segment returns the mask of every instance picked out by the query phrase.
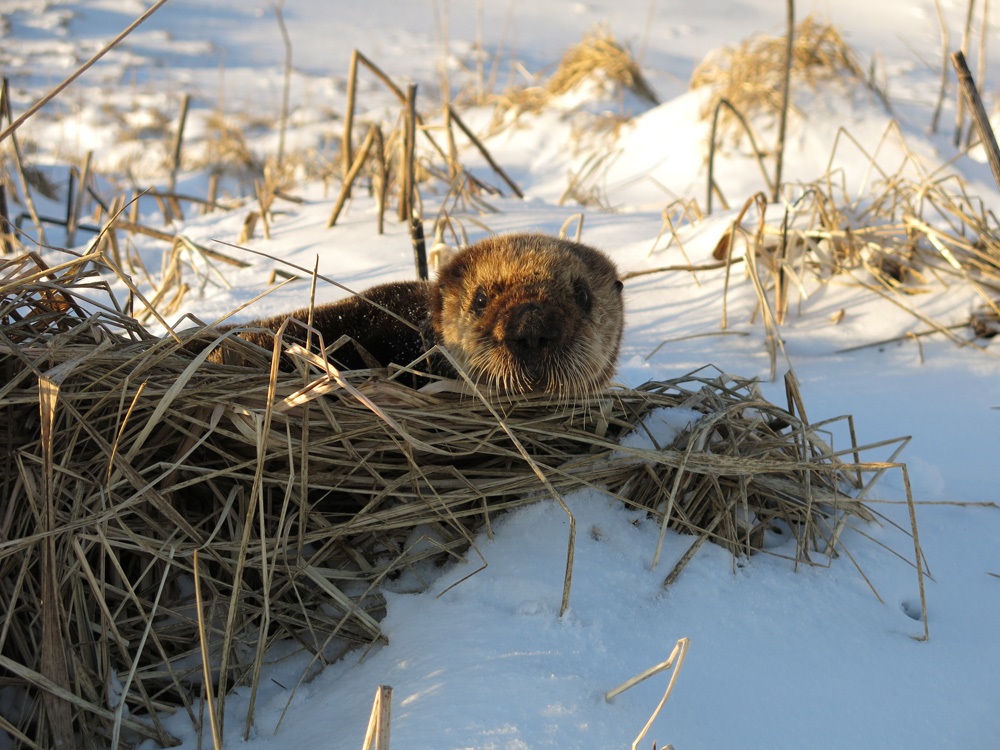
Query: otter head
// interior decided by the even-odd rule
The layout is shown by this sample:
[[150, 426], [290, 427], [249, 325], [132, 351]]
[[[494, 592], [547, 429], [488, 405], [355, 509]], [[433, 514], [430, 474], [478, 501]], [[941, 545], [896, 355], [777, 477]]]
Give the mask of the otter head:
[[614, 374], [623, 326], [622, 286], [613, 263], [601, 252], [581, 244], [536, 234], [515, 234], [490, 237], [463, 250], [442, 268], [431, 294], [432, 324], [439, 342], [453, 355], [475, 382], [509, 392], [542, 391], [570, 396], [596, 392], [606, 386]]

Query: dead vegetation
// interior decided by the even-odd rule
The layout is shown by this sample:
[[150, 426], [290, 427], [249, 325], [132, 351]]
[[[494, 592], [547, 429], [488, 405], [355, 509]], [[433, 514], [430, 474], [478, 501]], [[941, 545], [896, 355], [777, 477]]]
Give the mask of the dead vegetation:
[[[502, 94], [488, 99], [494, 108], [492, 131], [498, 131], [515, 123], [522, 113], [538, 113], [553, 104], [554, 100], [574, 92], [579, 93], [587, 99], [593, 98], [595, 92], [602, 96], [616, 97], [620, 102], [627, 93], [650, 105], [658, 105], [659, 99], [643, 75], [638, 63], [628, 50], [617, 41], [609, 29], [599, 27], [584, 37], [582, 41], [564, 53], [558, 66], [547, 80], [534, 82], [530, 85], [508, 87]], [[595, 116], [592, 120], [607, 128], [607, 117]]]
[[[702, 110], [702, 117], [710, 119], [723, 101], [747, 118], [757, 115], [778, 116], [783, 109], [782, 82], [785, 74], [787, 38], [783, 36], [754, 35], [736, 47], [718, 49], [705, 58], [693, 72], [690, 88], [712, 87], [712, 94]], [[791, 71], [794, 83], [814, 88], [843, 80], [853, 83], [866, 81], [855, 55], [836, 26], [822, 22], [810, 15], [795, 27], [792, 46]], [[736, 134], [740, 125], [730, 108], [721, 113], [720, 127], [725, 134]]]
[[[901, 335], [899, 340], [940, 333], [959, 346], [979, 347], [975, 338], [991, 338], [1000, 308], [1000, 222], [958, 175], [941, 170], [933, 171], [909, 148], [897, 125], [890, 125], [878, 149], [895, 149], [904, 155], [895, 172], [888, 172], [880, 166], [879, 152], [868, 153], [843, 130], [833, 152], [827, 174], [811, 184], [785, 187], [787, 193], [798, 196], [775, 207], [762, 192], [746, 201], [716, 245], [713, 256], [726, 268], [727, 290], [735, 272], [752, 284], [759, 301], [749, 320], [764, 322], [774, 377], [781, 340], [777, 328], [797, 311], [807, 310], [810, 296], [826, 283], [857, 285], [908, 312], [921, 324], [918, 331]], [[981, 300], [979, 308], [963, 319], [935, 320], [919, 303], [923, 295], [944, 291], [957, 282], [967, 285]], [[835, 166], [838, 149], [861, 149], [869, 160], [870, 186], [861, 196], [849, 195]], [[682, 216], [665, 209], [663, 235], [683, 248], [684, 226], [703, 220], [700, 209], [685, 204]], [[730, 324], [724, 297], [721, 322], [723, 330]], [[889, 342], [859, 342], [859, 347]], [[744, 263], [740, 270], [732, 262]]]
[[[249, 352], [258, 365], [240, 369], [207, 362], [203, 346], [225, 345], [210, 328], [156, 338], [119, 308], [100, 273], [114, 272], [93, 253], [49, 268], [34, 255], [7, 259], [0, 269], [0, 394], [6, 462], [0, 481], [8, 501], [0, 522], [0, 678], [17, 697], [17, 711], [0, 719], [0, 725], [23, 747], [122, 745], [142, 736], [170, 745], [159, 713], [181, 710], [200, 723], [204, 706], [240, 683], [256, 691], [266, 650], [279, 640], [292, 640], [313, 655], [316, 670], [353, 645], [380, 642], [381, 585], [400, 576], [418, 585], [442, 563], [466, 558], [495, 513], [529, 502], [555, 502], [581, 488], [643, 511], [666, 532], [668, 527], [692, 536], [687, 553], [669, 550], [668, 585], [706, 539], [740, 556], [762, 551], [788, 556], [800, 564], [824, 564], [865, 539], [864, 525], [877, 519], [868, 491], [885, 471], [906, 471], [895, 459], [905, 440], [858, 446], [850, 417], [810, 424], [792, 380], [787, 410], [763, 400], [753, 383], [707, 371], [573, 403], [533, 397], [492, 403], [475, 395], [427, 394], [365, 371], [337, 373], [317, 353], [293, 348], [298, 373], [272, 373], [270, 351]], [[656, 413], [677, 406], [701, 415], [670, 445], [656, 444]], [[564, 609], [570, 599], [574, 535], [570, 531]], [[864, 461], [862, 455], [897, 446], [887, 461]], [[202, 648], [209, 659], [210, 690], [202, 690]], [[830, 430], [848, 435], [849, 445], [834, 447]], [[915, 524], [913, 561], [920, 560]]]
[[619, 43], [609, 29], [600, 27], [588, 34], [579, 44], [565, 51], [557, 69], [545, 84], [545, 90], [550, 96], [559, 97], [589, 84], [594, 84], [601, 88], [609, 84], [619, 97], [628, 91], [652, 106], [658, 104], [660, 100], [645, 79], [637, 62], [630, 52]]

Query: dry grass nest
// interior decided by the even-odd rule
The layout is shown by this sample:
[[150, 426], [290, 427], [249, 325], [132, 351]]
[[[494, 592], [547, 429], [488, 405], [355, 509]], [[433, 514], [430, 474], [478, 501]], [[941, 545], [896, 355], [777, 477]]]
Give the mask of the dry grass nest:
[[[168, 746], [173, 740], [157, 718], [164, 711], [186, 710], [194, 722], [203, 717], [202, 643], [211, 661], [211, 695], [220, 696], [236, 684], [257, 686], [265, 652], [277, 640], [296, 642], [315, 657], [313, 673], [353, 645], [380, 642], [381, 586], [390, 579], [417, 588], [441, 563], [462, 558], [496, 513], [530, 502], [562, 502], [562, 494], [585, 488], [644, 512], [666, 527], [694, 536], [665, 579], [670, 582], [704, 540], [713, 541], [741, 557], [767, 548], [766, 532], [780, 530], [790, 542], [767, 551], [822, 565], [865, 537], [864, 525], [878, 516], [866, 503], [869, 487], [892, 463], [863, 463], [859, 456], [873, 446], [832, 447], [827, 424], [806, 423], [796, 390], [790, 386], [790, 410], [765, 401], [753, 383], [707, 371], [569, 403], [538, 397], [489, 404], [472, 395], [427, 394], [368, 372], [330, 373], [306, 351], [289, 354], [303, 365], [299, 373], [271, 373], [268, 352], [259, 351], [259, 367], [233, 367], [206, 361], [202, 345], [219, 340], [212, 328], [156, 338], [116, 305], [101, 256], [92, 254], [49, 267], [33, 254], [0, 262], [0, 410], [5, 454], [0, 534], [0, 683], [7, 707], [0, 725], [21, 747], [106, 747], [148, 737]], [[659, 410], [675, 406], [700, 414], [670, 445], [658, 445], [645, 420]]]

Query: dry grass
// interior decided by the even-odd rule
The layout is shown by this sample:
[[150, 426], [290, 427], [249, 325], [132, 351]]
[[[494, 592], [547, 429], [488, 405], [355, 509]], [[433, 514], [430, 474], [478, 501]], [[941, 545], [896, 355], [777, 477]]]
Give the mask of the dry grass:
[[[637, 62], [628, 50], [619, 43], [608, 29], [600, 27], [585, 36], [581, 42], [564, 53], [559, 65], [548, 80], [527, 86], [512, 86], [490, 101], [494, 106], [494, 119], [492, 129], [496, 131], [515, 123], [522, 113], [540, 111], [550, 105], [554, 99], [590, 85], [599, 90], [622, 97], [628, 92], [652, 106], [659, 103], [658, 97], [645, 79]], [[594, 122], [598, 127], [606, 127], [598, 117]]]
[[[703, 118], [711, 118], [721, 102], [726, 101], [746, 117], [762, 114], [777, 116], [782, 108], [782, 82], [785, 70], [786, 38], [757, 34], [736, 47], [721, 49], [706, 57], [693, 72], [690, 85], [692, 89], [709, 86], [713, 89], [711, 97], [702, 110]], [[835, 26], [823, 23], [810, 16], [803, 20], [795, 29], [792, 57], [793, 82], [815, 87], [845, 78], [856, 81], [865, 80], [854, 54]], [[731, 111], [726, 109], [721, 112], [720, 126], [725, 133], [736, 133], [740, 123]]]
[[[899, 127], [891, 124], [878, 148], [896, 148], [904, 155], [895, 172], [882, 170], [878, 153], [869, 154], [843, 130], [831, 156], [827, 175], [813, 183], [795, 188], [800, 197], [782, 208], [769, 207], [762, 193], [748, 200], [717, 245], [714, 258], [723, 263], [734, 257], [746, 258], [745, 273], [757, 290], [758, 305], [751, 318], [761, 317], [768, 330], [774, 375], [780, 338], [777, 329], [798, 307], [806, 305], [815, 288], [828, 283], [856, 285], [896, 305], [923, 324], [915, 336], [941, 334], [960, 346], [978, 346], [976, 338], [992, 338], [1000, 312], [1000, 222], [968, 188], [962, 177], [942, 171], [930, 171], [908, 147]], [[962, 319], [936, 320], [923, 310], [918, 300], [926, 293], [944, 290], [956, 283], [966, 284], [982, 301], [978, 309]], [[869, 159], [870, 187], [860, 196], [849, 197], [834, 166], [840, 150], [859, 149]], [[723, 303], [723, 327], [729, 325]], [[669, 227], [674, 239], [679, 226]], [[887, 342], [859, 342], [860, 346]], [[899, 338], [913, 338], [912, 332]]]
[[235, 117], [228, 117], [220, 113], [216, 113], [208, 117], [206, 124], [206, 136], [202, 152], [197, 160], [192, 161], [195, 168], [209, 168], [232, 174], [252, 184], [263, 176], [264, 160], [249, 147], [243, 132], [251, 123], [239, 123]]
[[[202, 716], [201, 647], [210, 655], [213, 697], [239, 684], [257, 687], [266, 650], [279, 639], [297, 642], [320, 668], [352, 645], [381, 642], [382, 582], [400, 575], [419, 581], [444, 562], [462, 558], [494, 514], [532, 501], [562, 502], [562, 494], [586, 487], [645, 512], [666, 528], [693, 535], [695, 542], [664, 579], [672, 581], [704, 540], [712, 540], [740, 556], [766, 549], [769, 530], [792, 536], [796, 563], [825, 563], [864, 538], [863, 526], [878, 516], [863, 502], [876, 478], [900, 464], [861, 461], [861, 454], [896, 441], [859, 447], [850, 418], [840, 418], [853, 444], [834, 449], [826, 423], [808, 424], [793, 380], [789, 382], [789, 410], [766, 402], [753, 383], [706, 371], [632, 390], [620, 389], [575, 404], [534, 397], [490, 404], [474, 395], [428, 394], [362, 371], [336, 374], [308, 350], [291, 351], [300, 373], [271, 373], [269, 351], [249, 351], [252, 368], [209, 363], [199, 348], [220, 340], [208, 329], [158, 339], [119, 309], [98, 271], [110, 272], [96, 254], [48, 268], [34, 255], [7, 260], [0, 267], [0, 438], [9, 457], [1, 476], [6, 503], [0, 519], [0, 678], [18, 697], [18, 710], [0, 721], [22, 747], [104, 747], [142, 736], [171, 743], [157, 717], [161, 711], [186, 710], [195, 722]], [[690, 408], [703, 415], [671, 445], [657, 445], [643, 424], [658, 408]]]
[[565, 52], [557, 69], [544, 86], [550, 96], [560, 96], [570, 92], [587, 83], [610, 84], [619, 95], [627, 90], [651, 105], [659, 104], [658, 98], [645, 79], [636, 60], [614, 37], [610, 30], [600, 27], [586, 36], [579, 44]]

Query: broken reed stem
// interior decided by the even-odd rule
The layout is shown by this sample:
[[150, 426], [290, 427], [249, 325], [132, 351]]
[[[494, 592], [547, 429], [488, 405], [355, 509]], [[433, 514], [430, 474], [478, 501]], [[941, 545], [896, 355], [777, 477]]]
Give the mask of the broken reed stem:
[[284, 51], [284, 65], [283, 86], [279, 125], [279, 137], [277, 155], [277, 165], [279, 169], [283, 164], [289, 105], [292, 68], [292, 43], [284, 20], [282, 11], [284, 0], [278, 0], [273, 6], [277, 22], [283, 43]]
[[75, 243], [75, 235], [89, 180], [93, 151], [88, 149], [84, 157], [83, 163], [79, 171], [79, 179], [76, 194], [67, 213], [66, 236], [66, 247], [73, 247]]
[[667, 663], [672, 664], [676, 658], [676, 665], [661, 700], [651, 715], [645, 726], [632, 744], [632, 750], [637, 750], [639, 744], [646, 735], [650, 728], [671, 694], [684, 662], [690, 645], [689, 639], [685, 637], [678, 640], [673, 650], [668, 658]]
[[206, 199], [202, 207], [202, 212], [206, 214], [212, 212], [217, 208], [216, 204], [220, 179], [220, 174], [214, 170], [209, 176], [208, 181], [208, 190]]
[[476, 147], [490, 166], [501, 178], [518, 198], [524, 198], [523, 192], [518, 186], [499, 165], [478, 138], [474, 135], [454, 109], [449, 105], [448, 109], [450, 118]]
[[[19, 142], [13, 132], [14, 126], [13, 122], [9, 128], [15, 165], [22, 191], [23, 200], [38, 234], [37, 245], [45, 245], [45, 240], [44, 230], [35, 206], [29, 182], [25, 173]], [[9, 81], [5, 75], [0, 84], [2, 88], [0, 95], [0, 123], [5, 119], [10, 122], [13, 118], [10, 106]]]
[[937, 132], [939, 120], [946, 94], [948, 79], [949, 50], [950, 44], [948, 31], [944, 13], [941, 4], [941, 0], [934, 0], [941, 34], [942, 52], [941, 72], [938, 96], [931, 122], [930, 130], [932, 134]]
[[389, 170], [385, 150], [385, 146], [381, 128], [375, 124], [374, 129], [374, 143], [377, 171], [376, 175], [377, 181], [376, 189], [377, 211], [377, 233], [381, 236], [384, 232], [384, 222], [389, 186]]
[[168, 191], [174, 194], [176, 186], [176, 177], [181, 165], [181, 159], [183, 139], [191, 98], [189, 93], [184, 93], [182, 98], [179, 116], [172, 149], [172, 159], [168, 185], [169, 185]]
[[4, 130], [0, 135], [0, 142], [12, 134], [27, 120], [46, 104], [53, 99], [108, 52], [115, 47], [136, 28], [168, 1], [166, 0], [158, 0], [150, 8], [68, 77], [44, 96]]
[[[755, 137], [749, 123], [744, 116], [731, 102], [724, 98], [719, 101], [714, 109], [710, 134], [708, 162], [708, 180], [706, 199], [706, 214], [712, 214], [712, 194], [719, 190], [714, 179], [714, 160], [717, 143], [717, 136], [719, 119], [722, 108], [724, 107], [735, 116], [741, 125], [749, 140], [768, 191], [773, 194], [775, 190], [763, 160], [763, 155], [757, 146]], [[723, 197], [723, 203], [726, 203]]]
[[793, 62], [793, 54], [795, 30], [794, 25], [794, 0], [786, 0], [787, 36], [786, 41], [785, 66], [782, 83], [782, 99], [777, 140], [776, 153], [775, 176], [771, 192], [771, 203], [777, 203], [780, 195], [784, 153], [790, 95], [791, 73]]
[[924, 629], [923, 636], [919, 640], [925, 641], [929, 640], [929, 622], [924, 581], [924, 570], [925, 566], [923, 553], [919, 538], [918, 527], [908, 470], [905, 464], [900, 465], [902, 474], [911, 528], [910, 532], [913, 542], [917, 574], [923, 624]]
[[377, 689], [363, 743], [362, 750], [390, 750], [391, 711], [393, 687], [381, 685]]
[[674, 660], [678, 657], [680, 651], [686, 652], [689, 643], [689, 639], [685, 637], [678, 640], [674, 648], [666, 660], [646, 670], [618, 686], [605, 694], [605, 700], [609, 702], [615, 697], [657, 674], [670, 668], [674, 664]]
[[[960, 91], [956, 103], [956, 114], [955, 131], [953, 137], [953, 143], [956, 148], [960, 146], [964, 125], [965, 113], [964, 109], [966, 100], [962, 93], [960, 85]], [[974, 12], [975, 0], [968, 0], [965, 23], [963, 29], [960, 45], [960, 51], [963, 57], [968, 50], [971, 27]], [[954, 63], [954, 53], [952, 57]]]
[[8, 205], [6, 193], [6, 186], [0, 181], [0, 250], [5, 254], [13, 254], [15, 250], [15, 238], [13, 225], [9, 220]]
[[974, 123], [985, 151], [995, 184], [1000, 190], [1000, 150], [974, 80], [966, 62], [964, 53], [960, 50], [953, 53], [951, 57], [964, 98], [968, 103]]
[[990, 14], [989, 0], [984, 0], [980, 29], [980, 35], [977, 68], [977, 74], [978, 86], [981, 90], [986, 87], [986, 59], [987, 43], [989, 38], [990, 26], [989, 22]]
[[418, 279], [425, 281], [429, 279], [428, 265], [425, 239], [422, 220], [419, 215], [415, 213], [410, 222], [410, 229], [411, 241], [414, 253], [415, 270]]
[[[389, 78], [390, 77], [362, 53], [356, 49], [352, 52], [352, 64], [361, 63], [366, 67], [395, 95], [401, 104], [405, 105], [407, 94]], [[428, 131], [423, 128], [423, 121], [419, 113], [415, 113], [416, 124], [424, 135], [429, 143], [441, 159], [446, 162], [448, 157], [446, 153]], [[348, 106], [353, 108], [353, 104], [349, 96]], [[349, 138], [350, 134], [345, 131]]]
[[213, 746], [216, 750], [222, 750], [222, 744], [221, 735], [215, 711], [215, 699], [211, 675], [212, 669], [209, 652], [200, 581], [200, 573], [198, 549], [196, 547], [192, 552], [193, 579], [197, 616], [197, 620], [204, 692], [208, 713], [208, 719], [212, 734]]
[[342, 154], [342, 183], [347, 183], [349, 174], [354, 161], [352, 151], [352, 134], [356, 96], [357, 74], [357, 66], [361, 54], [356, 48], [351, 55], [349, 65], [346, 106], [344, 118], [345, 122], [341, 148]]
[[414, 161], [416, 126], [416, 100], [417, 84], [413, 83], [407, 87], [404, 109], [402, 149], [401, 154], [398, 217], [400, 222], [409, 221], [413, 216], [413, 204], [415, 185], [415, 165]]
[[357, 156], [344, 178], [339, 195], [325, 228], [333, 228], [350, 194], [352, 185], [362, 168], [376, 137], [377, 126], [372, 125], [369, 130]]
[[[55, 605], [42, 607], [40, 612], [41, 628], [40, 660], [41, 674], [48, 680], [66, 691], [70, 690], [70, 678], [67, 651], [62, 640], [64, 612], [59, 591], [60, 567], [57, 562], [58, 524], [56, 477], [56, 441], [55, 426], [60, 383], [79, 362], [64, 366], [59, 374], [40, 377], [38, 383], [42, 461], [42, 496], [41, 531], [44, 536], [41, 545], [41, 585], [42, 601]], [[74, 740], [72, 712], [69, 703], [49, 691], [42, 695], [50, 740], [53, 747], [71, 747]]]
[[259, 208], [258, 214], [261, 220], [263, 231], [263, 235], [266, 240], [270, 240], [270, 222], [269, 213], [271, 204], [274, 199], [266, 180], [256, 180], [254, 186]]

